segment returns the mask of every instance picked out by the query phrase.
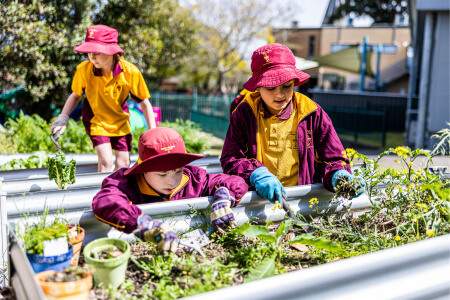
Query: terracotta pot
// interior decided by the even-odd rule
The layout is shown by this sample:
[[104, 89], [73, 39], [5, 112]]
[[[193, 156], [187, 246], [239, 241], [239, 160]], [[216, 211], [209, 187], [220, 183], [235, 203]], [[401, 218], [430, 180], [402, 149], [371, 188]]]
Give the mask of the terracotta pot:
[[78, 265], [78, 263], [81, 251], [82, 243], [85, 237], [85, 230], [82, 228], [78, 226], [73, 226], [69, 225], [68, 227], [69, 231], [69, 235], [72, 228], [76, 228], [75, 230], [80, 233], [77, 234], [77, 235], [70, 238], [69, 241], [73, 246], [73, 255], [70, 262], [70, 265]]
[[45, 271], [39, 273], [35, 276], [43, 291], [47, 298], [48, 299], [54, 299], [77, 300], [88, 299], [89, 292], [92, 288], [93, 282], [92, 276], [86, 271], [86, 277], [78, 281], [66, 282], [46, 282], [45, 280], [48, 276], [53, 275], [56, 271]]

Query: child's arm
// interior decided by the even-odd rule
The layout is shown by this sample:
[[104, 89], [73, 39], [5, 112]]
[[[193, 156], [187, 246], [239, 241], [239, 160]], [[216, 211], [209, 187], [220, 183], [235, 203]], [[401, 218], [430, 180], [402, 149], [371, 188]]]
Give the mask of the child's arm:
[[316, 128], [314, 132], [315, 135], [314, 140], [315, 148], [318, 156], [318, 160], [324, 164], [324, 168], [322, 176], [324, 187], [329, 190], [334, 192], [332, 182], [332, 178], [335, 172], [339, 170], [345, 170], [351, 173], [349, 162], [344, 148], [334, 128], [331, 120], [327, 114], [320, 108], [317, 110], [318, 117], [316, 120]]
[[153, 108], [148, 98], [147, 98], [140, 102], [140, 103], [142, 111], [146, 119], [149, 129], [156, 128], [156, 122], [155, 117], [153, 112]]
[[243, 102], [235, 111], [230, 118], [230, 124], [226, 136], [221, 157], [221, 163], [224, 173], [232, 175], [237, 175], [245, 179], [248, 185], [250, 183], [250, 176], [253, 172], [256, 169], [264, 165], [256, 159], [256, 121], [250, 107]]
[[68, 98], [64, 106], [62, 111], [58, 117], [58, 119], [54, 121], [51, 125], [51, 131], [52, 135], [56, 135], [56, 134], [60, 135], [63, 134], [66, 128], [69, 118], [69, 116], [74, 109], [80, 101], [81, 97], [74, 92], [72, 92], [70, 96]]
[[112, 226], [121, 231], [128, 233], [130, 233], [137, 228], [137, 218], [143, 213], [136, 205], [131, 202], [137, 200], [137, 195], [133, 192], [134, 188], [129, 183], [123, 176], [123, 171], [119, 170], [104, 179], [101, 190], [95, 196], [92, 203], [92, 207], [95, 215], [99, 220]]

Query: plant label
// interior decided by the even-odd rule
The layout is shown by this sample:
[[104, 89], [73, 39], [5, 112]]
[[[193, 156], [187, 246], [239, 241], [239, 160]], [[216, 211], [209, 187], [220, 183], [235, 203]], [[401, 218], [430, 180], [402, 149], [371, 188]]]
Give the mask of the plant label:
[[62, 237], [57, 239], [49, 240], [44, 241], [44, 245], [43, 254], [45, 256], [55, 256], [63, 254], [68, 252], [68, 244], [67, 239], [66, 237]]

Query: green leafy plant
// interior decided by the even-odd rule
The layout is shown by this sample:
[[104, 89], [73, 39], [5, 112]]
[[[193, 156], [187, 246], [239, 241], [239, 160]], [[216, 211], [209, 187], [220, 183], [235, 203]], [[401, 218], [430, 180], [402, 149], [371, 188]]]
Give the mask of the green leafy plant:
[[48, 165], [48, 158], [45, 152], [43, 151], [39, 151], [34, 153], [35, 154], [31, 156], [26, 159], [21, 158], [19, 159], [14, 159], [1, 166], [1, 170], [14, 170], [19, 169], [36, 168], [40, 168], [47, 167]]
[[66, 189], [68, 184], [72, 184], [75, 182], [76, 162], [73, 158], [69, 163], [67, 163], [63, 152], [58, 151], [55, 157], [49, 159], [48, 168], [49, 179], [54, 180], [57, 184], [59, 190]]
[[266, 226], [258, 225], [251, 225], [247, 223], [241, 226], [237, 230], [237, 232], [250, 238], [254, 238], [256, 237], [265, 241], [269, 245], [266, 249], [265, 259], [261, 263], [251, 270], [248, 276], [243, 282], [247, 282], [273, 276], [275, 272], [275, 264], [280, 261], [284, 252], [283, 250], [283, 246], [296, 243], [313, 246], [320, 249], [324, 249], [338, 253], [345, 253], [333, 242], [320, 237], [316, 237], [310, 234], [303, 234], [295, 237], [289, 241], [285, 241], [284, 237], [288, 232], [293, 221], [289, 219], [281, 222], [275, 233], [270, 233], [270, 230]]
[[43, 255], [44, 241], [52, 240], [63, 237], [67, 238], [68, 243], [69, 241], [68, 222], [60, 216], [61, 212], [57, 211], [56, 216], [50, 223], [49, 218], [49, 211], [47, 207], [40, 217], [37, 213], [35, 217], [39, 218], [37, 222], [32, 223], [28, 220], [29, 215], [23, 215], [24, 226], [24, 231], [22, 231], [18, 228], [15, 228], [15, 232], [21, 240], [27, 253]]

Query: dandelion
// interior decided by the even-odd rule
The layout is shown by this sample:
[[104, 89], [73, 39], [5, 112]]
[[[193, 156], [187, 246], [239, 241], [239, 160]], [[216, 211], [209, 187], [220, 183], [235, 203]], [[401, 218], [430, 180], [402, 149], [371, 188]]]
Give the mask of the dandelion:
[[400, 241], [401, 239], [402, 238], [398, 235], [395, 236], [395, 241]]
[[431, 237], [435, 236], [435, 231], [430, 229], [426, 230], [426, 235], [427, 235]]

